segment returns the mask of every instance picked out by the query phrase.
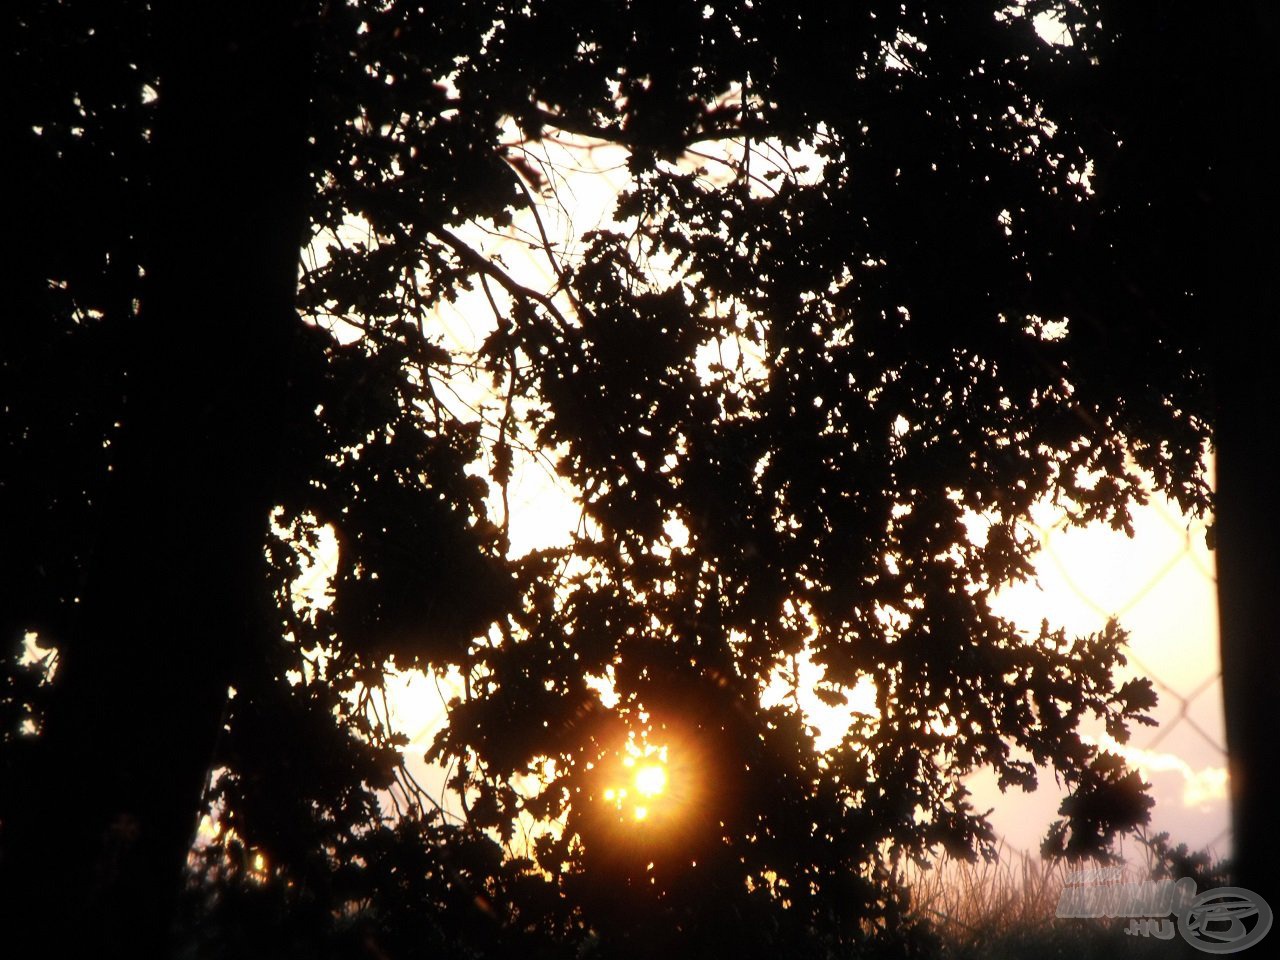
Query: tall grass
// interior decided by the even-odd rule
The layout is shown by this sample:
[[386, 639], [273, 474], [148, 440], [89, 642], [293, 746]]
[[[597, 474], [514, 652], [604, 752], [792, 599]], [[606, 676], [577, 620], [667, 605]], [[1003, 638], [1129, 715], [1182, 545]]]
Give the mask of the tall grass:
[[[1126, 934], [1128, 919], [1068, 919], [1055, 917], [1058, 901], [1070, 873], [1083, 865], [1070, 865], [1013, 849], [1002, 843], [994, 860], [971, 863], [947, 857], [928, 867], [910, 866], [902, 870], [901, 881], [910, 889], [912, 918], [927, 922], [939, 938], [940, 960], [1022, 960], [1100, 960], [1114, 957], [1135, 960], [1171, 960], [1204, 956], [1176, 935], [1169, 941]], [[1118, 851], [1125, 880], [1144, 880], [1152, 878], [1192, 876], [1201, 890], [1230, 883], [1225, 864], [1208, 852], [1189, 853], [1185, 846], [1169, 847], [1167, 836], [1139, 837], [1131, 851]]]

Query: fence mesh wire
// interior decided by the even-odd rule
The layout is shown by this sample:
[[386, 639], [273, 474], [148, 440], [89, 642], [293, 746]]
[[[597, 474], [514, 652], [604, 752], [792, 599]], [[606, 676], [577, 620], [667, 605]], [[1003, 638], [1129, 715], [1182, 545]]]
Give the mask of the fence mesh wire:
[[[1163, 753], [1178, 758], [1197, 757], [1199, 766], [1220, 772], [1224, 790], [1227, 755], [1222, 732], [1221, 681], [1216, 622], [1216, 571], [1206, 541], [1206, 520], [1183, 517], [1169, 501], [1153, 494], [1150, 503], [1135, 513], [1136, 538], [1129, 542], [1124, 535], [1073, 530], [1064, 509], [1026, 523], [1042, 545], [1038, 566], [1042, 578], [1054, 582], [1046, 591], [1066, 594], [1079, 610], [1091, 612], [1099, 623], [1113, 617], [1131, 631], [1124, 652], [1133, 673], [1150, 678], [1161, 700], [1153, 714], [1158, 726], [1137, 728], [1132, 743], [1133, 755]], [[1117, 575], [1105, 578], [1092, 568], [1108, 548], [1122, 553], [1129, 561]], [[1218, 852], [1231, 833], [1228, 826], [1204, 845]], [[1095, 538], [1086, 549], [1078, 549], [1073, 540], [1087, 535]], [[1195, 620], [1177, 622], [1178, 613], [1195, 612]], [[1216, 799], [1225, 809], [1225, 800], [1219, 795]]]

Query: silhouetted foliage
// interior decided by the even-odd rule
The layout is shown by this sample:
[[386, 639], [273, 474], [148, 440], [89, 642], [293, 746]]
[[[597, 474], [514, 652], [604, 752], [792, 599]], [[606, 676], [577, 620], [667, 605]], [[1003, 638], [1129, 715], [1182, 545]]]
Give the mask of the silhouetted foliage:
[[[1071, 507], [1073, 520], [1127, 529], [1144, 473], [1186, 511], [1205, 511], [1209, 399], [1187, 290], [1133, 280], [1171, 265], [1129, 232], [1141, 189], [1096, 91], [1124, 63], [1110, 3], [1057, 9], [1075, 44], [1041, 40], [1034, 19], [1054, 4], [758, 2], [748, 7], [548, 1], [429, 4], [350, 2], [228, 6], [191, 27], [142, 3], [15, 3], [6, 101], [24, 242], [6, 273], [1, 502], [5, 644], [32, 632], [59, 652], [59, 672], [37, 703], [14, 665], [6, 666], [0, 893], [37, 923], [53, 909], [23, 890], [59, 879], [83, 926], [49, 934], [78, 944], [164, 937], [175, 907], [136, 908], [151, 883], [175, 886], [198, 814], [212, 804], [223, 836], [200, 851], [180, 913], [191, 956], [837, 956], [852, 950], [922, 951], [886, 865], [899, 856], [990, 854], [992, 829], [967, 800], [966, 776], [990, 768], [1004, 787], [1030, 788], [1048, 767], [1072, 789], [1045, 845], [1073, 857], [1105, 855], [1116, 834], [1146, 822], [1150, 800], [1139, 777], [1080, 738], [1081, 723], [1099, 717], [1119, 740], [1155, 703], [1149, 682], [1116, 683], [1123, 632], [1025, 634], [990, 610], [992, 592], [1027, 576], [1037, 541], [1019, 523], [1045, 497]], [[533, 150], [556, 137], [624, 148], [626, 175], [613, 218], [568, 250], [535, 235], [553, 280], [535, 289], [482, 236], [551, 207], [557, 171], [536, 168]], [[380, 703], [388, 665], [460, 673], [465, 687], [432, 747], [466, 816], [451, 820], [409, 777]], [[515, 457], [552, 456], [584, 513], [571, 544], [515, 555], [505, 506]], [[647, 832], [604, 797], [629, 742], [664, 746], [685, 797]], [[844, 738], [820, 750], [801, 706], [803, 660], [820, 671], [814, 695], [835, 706], [871, 683], [876, 711], [855, 713]], [[462, 351], [430, 323], [441, 305], [481, 293], [489, 305], [480, 350]], [[328, 527], [338, 543], [331, 605], [300, 605], [292, 588]], [[487, 406], [470, 412], [452, 390], [470, 376], [491, 384]], [[784, 147], [809, 157], [803, 170], [768, 160]], [[43, 850], [28, 832], [40, 823], [60, 840]], [[790, 696], [766, 709], [760, 696], [779, 682]], [[523, 843], [520, 821], [556, 826]], [[292, 305], [297, 250], [308, 255]], [[11, 729], [33, 713], [39, 736]]]

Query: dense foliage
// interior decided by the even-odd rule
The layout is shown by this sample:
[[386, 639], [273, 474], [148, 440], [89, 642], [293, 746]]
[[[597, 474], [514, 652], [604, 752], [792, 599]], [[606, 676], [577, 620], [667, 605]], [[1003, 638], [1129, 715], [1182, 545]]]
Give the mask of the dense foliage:
[[[185, 916], [200, 954], [546, 954], [830, 956], [894, 928], [900, 903], [887, 873], [895, 856], [990, 851], [990, 825], [966, 800], [965, 777], [985, 767], [1008, 788], [1029, 788], [1050, 767], [1072, 790], [1045, 846], [1075, 856], [1096, 854], [1148, 813], [1141, 779], [1079, 737], [1090, 716], [1121, 738], [1155, 701], [1147, 682], [1115, 683], [1123, 632], [1025, 634], [990, 610], [992, 592], [1026, 576], [1037, 543], [1018, 522], [1046, 496], [1071, 506], [1075, 520], [1125, 528], [1146, 476], [1187, 511], [1204, 512], [1208, 398], [1189, 328], [1189, 293], [1146, 282], [1169, 265], [1146, 248], [1129, 257], [1125, 151], [1097, 95], [1123, 36], [1079, 4], [823, 4], [452, 3], [440, 9], [396, 1], [296, 4], [287, 59], [234, 7], [202, 55], [295, 71], [296, 103], [268, 83], [200, 94], [224, 107], [208, 124], [230, 136], [246, 100], [292, 152], [222, 141], [208, 156], [179, 152], [169, 94], [202, 89], [172, 47], [173, 25], [141, 4], [19, 3], [7, 94], [25, 183], [17, 221], [31, 231], [8, 276], [0, 491], [6, 644], [34, 632], [68, 670], [115, 637], [133, 658], [104, 698], [188, 697], [211, 705], [204, 741], [168, 745], [219, 771], [208, 794], [223, 827]], [[79, 756], [55, 733], [98, 722], [12, 664], [7, 669], [0, 845], [11, 849], [54, 770]], [[391, 664], [464, 678], [431, 757], [451, 769], [458, 823], [410, 780], [378, 699]], [[172, 615], [104, 633], [101, 577], [111, 544], [154, 525], [168, 554], [142, 581], [198, 621], [214, 606], [236, 615], [171, 642]], [[513, 551], [508, 499], [518, 467], [550, 458], [583, 512], [569, 545]], [[305, 251], [294, 316], [262, 322], [239, 275], [237, 216], [245, 236]], [[666, 748], [672, 798], [645, 824], [607, 795], [628, 749]], [[602, 223], [573, 226], [565, 157], [583, 164], [620, 148], [617, 206]], [[836, 743], [819, 748], [801, 699], [844, 705], [859, 688], [875, 695]], [[330, 529], [338, 544], [329, 605], [299, 603], [292, 587]], [[219, 229], [168, 211], [186, 162], [197, 211], [245, 205]], [[439, 316], [454, 301], [484, 338], [474, 351], [444, 337]], [[222, 298], [190, 329], [175, 291]], [[176, 264], [193, 259], [209, 285], [183, 289]], [[61, 852], [89, 874], [106, 853]], [[158, 674], [167, 641], [190, 660]], [[167, 775], [120, 760], [145, 786]], [[1048, 21], [1073, 42], [1041, 38]], [[163, 725], [140, 707], [129, 723]]]

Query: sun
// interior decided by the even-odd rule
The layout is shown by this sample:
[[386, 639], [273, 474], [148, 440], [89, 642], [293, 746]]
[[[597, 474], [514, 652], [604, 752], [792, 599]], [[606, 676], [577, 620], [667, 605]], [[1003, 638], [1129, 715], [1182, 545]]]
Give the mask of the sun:
[[627, 819], [639, 822], [653, 819], [654, 815], [670, 807], [670, 778], [667, 762], [667, 751], [665, 747], [629, 747], [630, 753], [621, 759], [614, 783], [603, 791], [603, 798]]
[[650, 763], [642, 767], [636, 772], [634, 780], [636, 790], [645, 797], [656, 797], [665, 791], [667, 784], [667, 774], [664, 766], [656, 763]]

